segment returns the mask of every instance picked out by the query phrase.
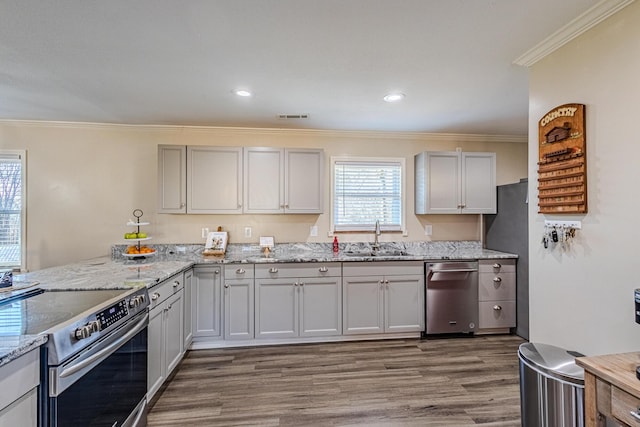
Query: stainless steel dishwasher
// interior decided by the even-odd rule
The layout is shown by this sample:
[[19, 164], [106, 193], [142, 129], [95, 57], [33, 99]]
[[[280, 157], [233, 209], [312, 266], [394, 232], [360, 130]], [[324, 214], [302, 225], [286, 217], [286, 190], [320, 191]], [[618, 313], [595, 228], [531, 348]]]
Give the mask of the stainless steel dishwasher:
[[426, 278], [426, 334], [465, 333], [471, 333], [476, 330], [478, 319], [478, 261], [449, 261], [447, 262], [427, 262], [425, 266]]

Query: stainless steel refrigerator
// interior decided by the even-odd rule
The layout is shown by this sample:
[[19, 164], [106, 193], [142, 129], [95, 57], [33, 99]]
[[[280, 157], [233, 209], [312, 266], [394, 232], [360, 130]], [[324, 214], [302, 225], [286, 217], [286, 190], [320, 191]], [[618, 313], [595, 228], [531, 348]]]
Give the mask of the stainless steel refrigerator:
[[518, 254], [516, 281], [517, 290], [516, 297], [516, 317], [517, 321], [516, 334], [526, 339], [529, 339], [529, 281], [528, 220], [528, 179], [523, 179], [517, 183], [498, 186], [497, 193], [497, 215], [484, 215], [485, 231], [485, 248], [511, 253]]

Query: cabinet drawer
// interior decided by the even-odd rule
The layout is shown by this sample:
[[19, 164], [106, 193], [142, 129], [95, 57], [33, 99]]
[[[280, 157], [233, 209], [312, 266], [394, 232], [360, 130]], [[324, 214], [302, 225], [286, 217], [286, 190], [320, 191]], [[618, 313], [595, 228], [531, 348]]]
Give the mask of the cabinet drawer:
[[329, 277], [340, 277], [341, 273], [341, 264], [337, 262], [329, 262], [325, 263], [306, 263], [284, 264], [256, 265], [256, 278], [297, 278], [304, 277], [308, 278]]
[[373, 262], [348, 262], [343, 264], [343, 277], [366, 276], [380, 276], [403, 275], [424, 275], [424, 261], [393, 261], [379, 262], [375, 261]]
[[[613, 416], [619, 420], [624, 422], [629, 425], [634, 426], [640, 424], [640, 416], [639, 412], [640, 404], [640, 400], [632, 395], [612, 385], [611, 390], [611, 409]], [[632, 412], [637, 415], [637, 417], [631, 414]]]
[[226, 265], [224, 268], [224, 276], [225, 280], [241, 279], [254, 278], [254, 264], [234, 264], [232, 265]]
[[515, 306], [515, 301], [486, 301], [482, 302], [479, 302], [479, 328], [499, 328], [516, 327], [515, 317], [516, 315]]
[[478, 295], [479, 301], [510, 300], [515, 300], [516, 296], [515, 273], [500, 273], [496, 274], [483, 272], [484, 273], [479, 273], [479, 290]]
[[516, 269], [516, 259], [491, 259], [489, 260], [479, 260], [479, 272], [482, 273], [484, 272], [489, 273], [515, 273]]
[[149, 308], [152, 309], [163, 302], [169, 297], [175, 293], [180, 291], [184, 286], [182, 273], [174, 276], [151, 288], [148, 291], [150, 299], [150, 304]]
[[17, 399], [39, 385], [40, 379], [40, 353], [39, 349], [35, 349], [0, 367], [0, 386], [3, 391], [0, 395], [0, 411]]

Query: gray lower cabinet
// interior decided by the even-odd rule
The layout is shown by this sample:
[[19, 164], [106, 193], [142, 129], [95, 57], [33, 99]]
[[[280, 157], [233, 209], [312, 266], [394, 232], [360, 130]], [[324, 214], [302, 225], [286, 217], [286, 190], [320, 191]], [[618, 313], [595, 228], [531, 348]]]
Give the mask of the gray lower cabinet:
[[505, 330], [516, 326], [516, 259], [511, 259], [479, 260], [478, 298], [479, 302], [479, 330]]
[[13, 426], [36, 427], [38, 423], [38, 388], [40, 381], [40, 349], [35, 349], [0, 367], [0, 388], [2, 392], [0, 396], [0, 426]]
[[182, 358], [183, 352], [183, 334], [184, 330], [183, 313], [183, 273], [179, 273], [149, 289], [150, 301], [148, 335], [148, 358], [147, 399], [151, 399]]
[[284, 338], [330, 336], [342, 335], [340, 263], [295, 263], [297, 264], [256, 265], [255, 296], [255, 338]]
[[193, 269], [192, 288], [192, 320], [193, 336], [194, 340], [203, 337], [222, 337], [221, 321], [222, 305], [221, 297], [222, 267], [218, 266], [198, 266]]
[[423, 262], [399, 261], [398, 262], [354, 263], [345, 263], [343, 269], [343, 331], [344, 335], [407, 332], [419, 332], [424, 330], [424, 285]]
[[249, 340], [254, 338], [254, 270], [253, 265], [249, 266], [225, 266], [224, 273], [224, 285], [223, 289], [224, 307], [224, 340]]

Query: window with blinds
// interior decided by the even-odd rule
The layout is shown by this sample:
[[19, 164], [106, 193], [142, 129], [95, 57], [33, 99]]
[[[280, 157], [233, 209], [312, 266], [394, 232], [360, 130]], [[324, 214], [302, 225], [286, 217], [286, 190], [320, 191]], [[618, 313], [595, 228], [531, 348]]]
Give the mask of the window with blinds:
[[376, 221], [380, 221], [381, 229], [391, 231], [398, 231], [403, 230], [404, 209], [403, 196], [403, 179], [404, 159], [374, 160], [346, 160], [334, 159], [333, 164], [333, 231], [373, 231]]
[[6, 151], [0, 150], [0, 268], [22, 268], [23, 236], [24, 178], [24, 152]]

